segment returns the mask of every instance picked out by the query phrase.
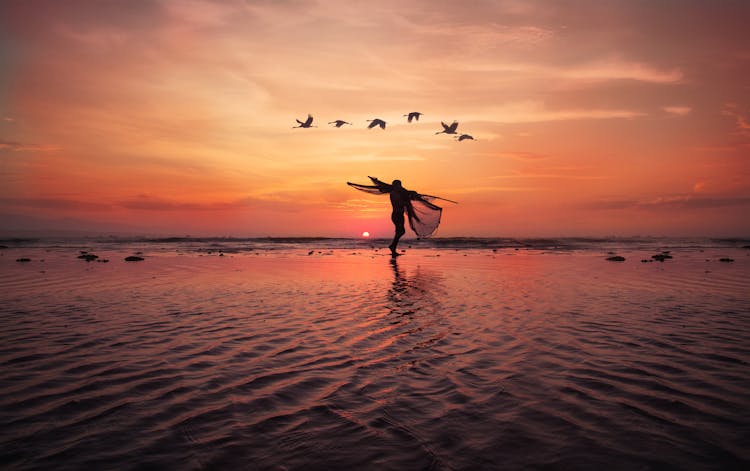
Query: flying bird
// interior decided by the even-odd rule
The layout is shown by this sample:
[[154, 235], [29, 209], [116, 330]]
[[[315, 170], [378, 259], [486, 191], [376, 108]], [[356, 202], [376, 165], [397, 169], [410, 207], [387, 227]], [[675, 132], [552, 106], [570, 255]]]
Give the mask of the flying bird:
[[295, 119], [299, 125], [297, 126], [292, 127], [294, 128], [303, 128], [318, 127], [316, 126], [312, 126], [313, 119], [312, 115], [308, 114], [307, 120], [303, 122], [297, 119]]
[[346, 124], [352, 125], [350, 124], [353, 124], [342, 120], [337, 120], [335, 121], [330, 122], [327, 124], [333, 124], [338, 128]]
[[408, 122], [411, 123], [413, 119], [414, 120], [419, 121], [420, 116], [424, 113], [418, 112], [411, 112], [406, 115], [404, 115], [402, 116], [408, 117]]
[[464, 140], [474, 140], [473, 136], [472, 136], [468, 134], [461, 134], [460, 136], [456, 136], [455, 139], [460, 142]]
[[380, 126], [381, 129], [385, 129], [386, 125], [386, 122], [378, 118], [377, 118], [373, 120], [366, 120], [371, 123], [368, 125], [368, 129], [372, 129], [376, 126]]
[[458, 121], [453, 121], [452, 125], [447, 125], [443, 122], [441, 122], [443, 129], [444, 130], [436, 132], [435, 134], [445, 133], [446, 134], [456, 134], [456, 130], [458, 125]]

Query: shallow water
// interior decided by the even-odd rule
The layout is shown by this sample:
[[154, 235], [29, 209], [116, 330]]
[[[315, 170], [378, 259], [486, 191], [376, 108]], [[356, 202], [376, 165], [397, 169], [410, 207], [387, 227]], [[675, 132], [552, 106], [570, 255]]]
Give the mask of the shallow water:
[[[743, 249], [683, 250], [666, 262], [640, 263], [651, 253], [632, 251], [622, 263], [604, 261], [606, 255], [590, 251], [412, 250], [395, 261], [368, 250], [278, 251], [202, 256], [196, 253], [146, 252], [145, 262], [125, 263], [119, 246], [99, 250], [111, 263], [85, 263], [67, 249], [24, 249], [33, 262], [14, 262], [21, 249], [6, 249], [0, 258], [0, 366], [0, 460], [12, 469], [152, 468], [207, 469], [602, 469], [726, 469], [750, 464], [750, 258]], [[718, 262], [721, 256], [731, 256], [736, 262]]]

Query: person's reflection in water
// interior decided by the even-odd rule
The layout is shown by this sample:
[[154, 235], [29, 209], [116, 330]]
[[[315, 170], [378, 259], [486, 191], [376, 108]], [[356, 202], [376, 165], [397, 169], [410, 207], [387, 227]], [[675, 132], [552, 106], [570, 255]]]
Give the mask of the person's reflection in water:
[[[400, 351], [390, 360], [396, 363], [399, 370], [405, 370], [442, 355], [434, 349], [438, 346], [448, 348], [445, 339], [452, 330], [449, 319], [441, 302], [444, 292], [441, 274], [408, 263], [399, 265], [398, 259], [394, 258], [390, 262], [393, 273], [393, 280], [388, 292], [388, 306], [389, 314], [385, 320], [388, 324], [388, 331], [393, 340], [393, 347]], [[409, 267], [408, 277], [404, 268]]]
[[436, 274], [423, 270], [421, 266], [414, 267], [412, 272], [407, 276], [403, 268], [399, 266], [398, 258], [391, 258], [390, 263], [393, 274], [393, 282], [388, 291], [389, 309], [394, 315], [411, 315], [416, 313], [427, 314], [435, 314], [440, 312], [440, 303], [436, 295], [441, 290], [442, 278]]
[[392, 258], [390, 262], [394, 277], [392, 285], [389, 291], [388, 296], [390, 303], [391, 314], [404, 315], [414, 314], [412, 307], [414, 300], [409, 298], [409, 283], [407, 279], [402, 273], [399, 268], [397, 258]]

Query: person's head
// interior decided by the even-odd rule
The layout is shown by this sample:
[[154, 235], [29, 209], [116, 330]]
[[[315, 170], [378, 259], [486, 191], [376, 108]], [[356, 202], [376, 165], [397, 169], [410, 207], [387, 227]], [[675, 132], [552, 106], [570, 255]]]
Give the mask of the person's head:
[[393, 180], [392, 185], [393, 187], [400, 188], [402, 187], [402, 184], [400, 180], [396, 179], [397, 180]]

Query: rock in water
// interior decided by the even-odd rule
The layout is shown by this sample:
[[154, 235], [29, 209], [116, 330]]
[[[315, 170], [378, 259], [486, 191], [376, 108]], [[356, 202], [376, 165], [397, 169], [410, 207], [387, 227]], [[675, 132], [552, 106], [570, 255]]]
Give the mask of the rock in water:
[[620, 256], [611, 256], [613, 257], [609, 257], [605, 260], [609, 261], [613, 261], [620, 262], [627, 260], [624, 257]]
[[144, 258], [137, 256], [129, 256], [124, 259], [126, 261], [143, 261], [144, 259]]
[[660, 254], [652, 255], [652, 259], [657, 260], [661, 262], [665, 261], [666, 259], [670, 259], [674, 258], [670, 255], [666, 253], [664, 253]]

